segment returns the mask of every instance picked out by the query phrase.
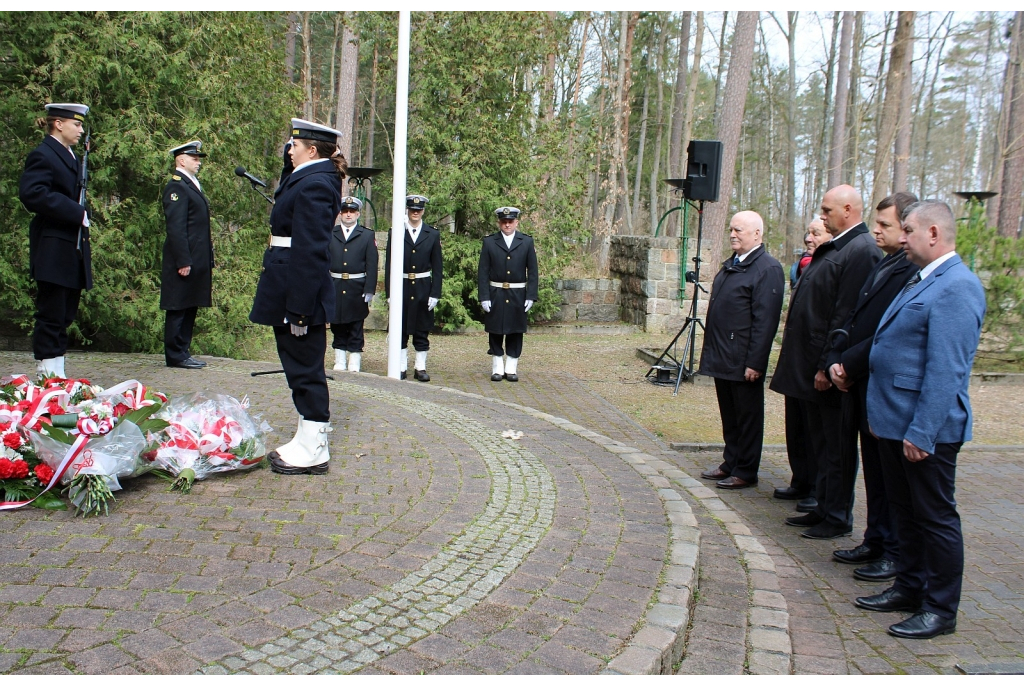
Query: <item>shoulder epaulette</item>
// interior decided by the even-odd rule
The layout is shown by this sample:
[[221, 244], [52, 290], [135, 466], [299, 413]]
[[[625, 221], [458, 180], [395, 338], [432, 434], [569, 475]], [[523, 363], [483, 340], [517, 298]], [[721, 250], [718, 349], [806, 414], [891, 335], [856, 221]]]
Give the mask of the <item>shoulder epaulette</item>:
[[182, 180], [182, 177], [179, 175], [174, 174], [176, 175], [172, 175], [172, 180], [178, 181]]

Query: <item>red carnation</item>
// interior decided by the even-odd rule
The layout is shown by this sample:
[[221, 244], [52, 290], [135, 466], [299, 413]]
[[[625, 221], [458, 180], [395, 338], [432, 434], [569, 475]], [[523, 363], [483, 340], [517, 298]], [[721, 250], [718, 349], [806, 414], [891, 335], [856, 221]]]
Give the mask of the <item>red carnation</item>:
[[21, 436], [15, 432], [4, 434], [2, 442], [4, 446], [13, 450], [17, 450], [23, 443]]
[[121, 403], [114, 406], [113, 409], [113, 414], [115, 418], [120, 418], [126, 414], [130, 412], [130, 407], [126, 404]]
[[13, 471], [13, 478], [20, 479], [28, 477], [30, 471], [27, 463], [23, 460], [12, 461]]
[[62, 415], [67, 412], [55, 402], [52, 402], [47, 405], [47, 410], [50, 415]]
[[27, 400], [21, 400], [14, 405], [17, 410], [23, 411], [30, 408], [31, 402]]
[[44, 484], [48, 484], [54, 475], [53, 469], [44, 463], [40, 463], [34, 468], [34, 472], [37, 478]]
[[3, 433], [10, 429], [10, 423], [8, 422], [6, 423], [0, 423], [0, 433]]
[[4, 458], [0, 458], [0, 480], [12, 478], [14, 473], [14, 464], [10, 459]]

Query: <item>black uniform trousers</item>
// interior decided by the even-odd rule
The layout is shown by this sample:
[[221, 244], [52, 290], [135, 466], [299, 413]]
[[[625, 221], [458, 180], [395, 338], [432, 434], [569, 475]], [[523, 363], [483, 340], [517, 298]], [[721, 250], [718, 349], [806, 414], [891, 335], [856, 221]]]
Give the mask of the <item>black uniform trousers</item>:
[[764, 432], [764, 376], [754, 382], [715, 379], [715, 385], [722, 424], [725, 447], [720, 470], [748, 482], [756, 482], [761, 458]]
[[911, 462], [904, 457], [902, 440], [881, 439], [879, 443], [882, 467], [888, 500], [899, 543], [900, 553], [894, 587], [905, 595], [922, 601], [921, 609], [948, 619], [956, 617], [961, 595], [964, 560], [963, 537], [955, 500], [955, 480], [956, 458], [963, 443], [936, 443], [935, 453], [918, 462]]
[[365, 342], [364, 329], [364, 320], [360, 319], [355, 321], [344, 323], [331, 323], [331, 329], [333, 336], [332, 347], [343, 351], [359, 353], [363, 352]]
[[324, 355], [326, 351], [326, 324], [309, 325], [305, 336], [294, 336], [288, 325], [273, 327], [279, 355], [292, 396], [295, 408], [305, 421], [327, 422], [330, 417], [328, 389], [324, 364]]
[[785, 430], [788, 459], [792, 475], [790, 486], [806, 496], [813, 495], [817, 476], [818, 454], [811, 442], [808, 427], [808, 402], [786, 395], [784, 399], [785, 415]]
[[165, 311], [165, 329], [164, 333], [165, 359], [168, 364], [175, 364], [186, 360], [191, 357], [190, 346], [198, 307], [191, 307], [186, 309]]
[[[852, 528], [853, 484], [856, 472], [857, 438], [856, 426], [850, 426], [850, 420], [844, 417], [844, 405], [835, 406], [825, 403], [809, 403], [809, 431], [812, 443], [820, 446], [816, 453], [818, 457], [818, 467], [815, 491], [817, 502], [816, 512], [827, 523], [836, 526]], [[844, 470], [844, 458], [851, 453], [853, 461], [854, 476], [848, 478]]]
[[[896, 562], [899, 558], [899, 546], [894, 527], [891, 525], [890, 511], [880, 459], [879, 442], [870, 432], [867, 421], [866, 402], [867, 382], [860, 382], [852, 392], [843, 394], [843, 401], [855, 405], [852, 410], [851, 422], [855, 422], [860, 439], [860, 452], [865, 488], [867, 519], [863, 543], [874, 550], [881, 550], [884, 558]], [[844, 476], [849, 482], [843, 486], [849, 490], [852, 502], [857, 470], [857, 454], [844, 453], [843, 462]], [[848, 416], [844, 410], [844, 419]]]
[[[413, 345], [415, 351], [429, 351], [429, 331], [413, 331], [411, 334]], [[403, 329], [401, 349], [407, 349], [409, 341], [409, 332]]]
[[82, 292], [80, 288], [70, 288], [44, 281], [37, 281], [35, 324], [33, 334], [33, 348], [34, 358], [39, 360], [65, 356], [68, 344], [67, 328], [73, 323], [76, 317]]
[[511, 358], [520, 358], [523, 347], [524, 333], [518, 333], [500, 334], [498, 333], [488, 333], [489, 345], [488, 354], [492, 356], [499, 356], [506, 355]]

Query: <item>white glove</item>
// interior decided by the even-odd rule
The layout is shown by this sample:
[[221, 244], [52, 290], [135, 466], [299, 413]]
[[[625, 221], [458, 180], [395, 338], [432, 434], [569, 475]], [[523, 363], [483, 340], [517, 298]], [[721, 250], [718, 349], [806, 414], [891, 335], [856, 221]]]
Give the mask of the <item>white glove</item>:
[[86, 210], [83, 214], [83, 220], [81, 225], [86, 228], [90, 227], [90, 221]]
[[298, 326], [294, 324], [290, 324], [291, 333], [295, 336], [299, 337], [303, 336], [307, 334], [307, 326]]
[[363, 298], [365, 303], [368, 304], [370, 303], [374, 296], [373, 294], [364, 294]]
[[481, 301], [481, 305], [483, 309], [486, 313], [490, 313], [492, 304], [490, 300], [484, 300], [486, 301]]
[[525, 312], [527, 312], [530, 310], [534, 303], [532, 300], [527, 299], [526, 301], [525, 299]]
[[428, 311], [432, 310], [435, 308], [438, 303], [439, 299], [433, 297], [429, 297], [428, 300]]

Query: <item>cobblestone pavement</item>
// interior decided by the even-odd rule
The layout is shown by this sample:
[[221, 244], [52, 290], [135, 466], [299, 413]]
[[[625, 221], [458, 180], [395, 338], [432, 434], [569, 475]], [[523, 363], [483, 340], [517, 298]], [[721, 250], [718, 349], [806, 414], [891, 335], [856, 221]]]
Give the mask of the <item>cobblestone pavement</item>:
[[[968, 564], [958, 633], [926, 642], [897, 641], [884, 634], [893, 617], [859, 611], [851, 598], [878, 591], [829, 560], [831, 550], [857, 541], [811, 542], [781, 524], [790, 509], [769, 495], [789, 476], [784, 454], [765, 455], [758, 489], [720, 492], [691, 477], [714, 461], [713, 454], [674, 452], [577, 379], [553, 369], [531, 369], [518, 384], [490, 382], [484, 368], [434, 372], [431, 384], [398, 382], [368, 374], [338, 374], [332, 385], [332, 469], [326, 477], [280, 477], [265, 469], [197, 482], [191, 496], [166, 492], [163, 483], [147, 477], [127, 484], [109, 518], [76, 519], [68, 512], [17, 511], [0, 518], [0, 673], [356, 672], [361, 673], [951, 673], [957, 663], [977, 669], [1022, 662], [1022, 633], [1021, 468], [1014, 453], [962, 453], [959, 483]], [[213, 359], [203, 372], [170, 371], [157, 356], [72, 354], [68, 366], [102, 384], [135, 377], [174, 395], [201, 387], [246, 395], [276, 430], [270, 445], [291, 435], [295, 414], [282, 376], [248, 377], [272, 365]], [[32, 368], [28, 354], [0, 352], [0, 372]], [[508, 428], [524, 432], [519, 442], [499, 437]]]

